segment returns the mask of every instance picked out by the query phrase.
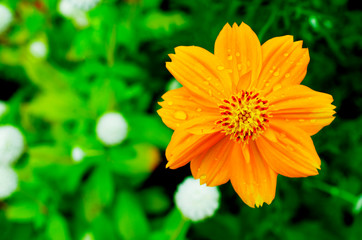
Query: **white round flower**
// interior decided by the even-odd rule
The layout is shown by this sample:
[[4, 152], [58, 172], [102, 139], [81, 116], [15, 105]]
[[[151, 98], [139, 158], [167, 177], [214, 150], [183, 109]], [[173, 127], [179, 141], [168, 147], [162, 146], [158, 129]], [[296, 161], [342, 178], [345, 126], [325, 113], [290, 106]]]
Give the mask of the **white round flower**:
[[79, 147], [74, 147], [72, 150], [71, 154], [72, 158], [75, 162], [79, 162], [82, 161], [85, 156], [85, 152]]
[[31, 44], [29, 48], [31, 54], [36, 58], [42, 59], [43, 58], [47, 55], [48, 50], [47, 47], [44, 42], [40, 41], [36, 41], [32, 43]]
[[65, 0], [67, 1], [77, 9], [85, 11], [88, 11], [94, 8], [100, 1], [101, 0]]
[[107, 113], [100, 117], [97, 124], [96, 128], [96, 132], [97, 136], [104, 145], [110, 146], [115, 145], [120, 143], [126, 138], [128, 130], [128, 125], [126, 121], [123, 116], [119, 113], [115, 112], [109, 112], [111, 113]]
[[8, 125], [4, 126], [0, 126], [0, 165], [7, 165], [12, 163], [18, 159], [22, 154], [24, 150], [24, 138], [22, 133], [16, 128], [12, 126]]
[[3, 115], [4, 117], [4, 115], [7, 111], [8, 107], [6, 103], [2, 101], [0, 101], [0, 119]]
[[84, 12], [80, 11], [78, 14], [74, 14], [72, 19], [73, 19], [74, 22], [76, 26], [80, 28], [84, 28], [88, 26], [89, 26], [89, 22], [87, 14]]
[[10, 196], [16, 189], [18, 185], [18, 178], [16, 173], [13, 169], [8, 166], [0, 166], [0, 199], [2, 199]]
[[94, 240], [94, 238], [93, 233], [89, 232], [88, 232], [83, 236], [82, 240]]
[[167, 85], [166, 90], [168, 91], [180, 88], [181, 87], [183, 86], [175, 79], [172, 79]]
[[6, 30], [9, 26], [13, 19], [13, 15], [11, 11], [8, 7], [3, 4], [0, 3], [0, 34]]
[[72, 17], [74, 15], [75, 9], [73, 5], [67, 0], [62, 0], [59, 2], [58, 9], [58, 10], [63, 16], [68, 17]]
[[209, 187], [205, 185], [207, 184], [200, 185], [200, 179], [196, 180], [192, 177], [188, 177], [179, 185], [175, 194], [175, 202], [177, 207], [182, 213], [186, 217], [194, 221], [199, 221], [211, 216], [212, 216], [219, 206], [219, 200], [220, 196], [219, 191], [217, 187]]

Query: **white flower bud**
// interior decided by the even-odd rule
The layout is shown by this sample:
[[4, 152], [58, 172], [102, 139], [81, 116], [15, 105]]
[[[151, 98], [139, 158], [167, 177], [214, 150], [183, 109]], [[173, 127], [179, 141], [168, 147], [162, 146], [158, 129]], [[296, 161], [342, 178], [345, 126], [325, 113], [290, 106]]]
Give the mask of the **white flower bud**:
[[13, 19], [13, 15], [10, 9], [5, 5], [0, 3], [0, 34], [4, 32], [9, 26]]
[[0, 165], [8, 165], [16, 161], [22, 154], [24, 150], [25, 146], [23, 134], [16, 128], [12, 126], [8, 125], [4, 126], [0, 126]]
[[219, 200], [220, 196], [219, 191], [217, 187], [209, 187], [205, 184], [200, 186], [200, 179], [195, 180], [193, 177], [187, 177], [178, 187], [175, 196], [175, 202], [177, 207], [182, 213], [186, 217], [194, 221], [199, 221], [211, 216], [212, 216], [219, 206]]
[[13, 169], [8, 166], [1, 166], [0, 164], [0, 199], [6, 198], [10, 196], [16, 189], [18, 185], [18, 178], [16, 173]]
[[72, 5], [74, 8], [85, 11], [88, 11], [94, 8], [100, 1], [101, 0], [66, 0], [64, 1], [68, 1], [70, 5]]
[[79, 147], [74, 147], [72, 150], [71, 154], [72, 158], [75, 162], [79, 162], [82, 161], [85, 156], [85, 152]]
[[100, 117], [97, 124], [96, 128], [96, 132], [97, 136], [101, 142], [105, 145], [110, 146], [115, 145], [120, 143], [126, 138], [128, 130], [128, 125], [126, 121], [123, 116], [119, 113], [115, 112], [109, 112], [111, 113], [107, 113]]
[[36, 41], [32, 43], [31, 44], [29, 47], [30, 53], [36, 58], [42, 59], [46, 57], [48, 51], [47, 47], [44, 42], [40, 41]]

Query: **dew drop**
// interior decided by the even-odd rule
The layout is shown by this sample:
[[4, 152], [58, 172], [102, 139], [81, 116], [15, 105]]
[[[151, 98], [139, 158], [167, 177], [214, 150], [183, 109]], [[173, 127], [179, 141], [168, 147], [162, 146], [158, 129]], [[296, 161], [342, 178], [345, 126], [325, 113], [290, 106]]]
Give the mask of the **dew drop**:
[[271, 83], [266, 83], [265, 85], [267, 88], [270, 84]]
[[175, 125], [178, 127], [181, 125], [178, 123]]
[[275, 70], [276, 68], [276, 66], [273, 66], [272, 69]]
[[196, 108], [198, 109], [195, 111], [200, 112], [203, 110], [201, 108]]
[[285, 78], [289, 78], [290, 76], [289, 72], [288, 74], [287, 72], [285, 75]]
[[204, 174], [200, 176], [201, 181], [202, 180], [206, 179], [206, 175]]
[[240, 56], [240, 53], [238, 52], [237, 51], [235, 55], [238, 57]]
[[232, 60], [232, 55], [230, 55], [226, 58], [230, 61]]
[[221, 71], [222, 70], [224, 70], [224, 66], [218, 66], [217, 69]]
[[242, 65], [240, 64], [237, 65], [239, 71], [240, 70], [242, 69]]
[[208, 92], [210, 96], [212, 96], [212, 92], [209, 88]]
[[284, 53], [284, 55], [286, 58], [289, 54], [290, 53]]
[[182, 120], [186, 120], [187, 118], [187, 114], [183, 111], [177, 111], [174, 113], [174, 117], [177, 119]]
[[170, 101], [168, 103], [169, 106], [173, 105], [173, 103], [174, 102]]
[[230, 53], [231, 51], [231, 49], [226, 50]]
[[281, 84], [277, 84], [273, 87], [273, 91], [277, 91], [277, 90], [281, 89], [282, 85], [281, 87]]
[[278, 75], [279, 77], [280, 72], [279, 74], [279, 69], [275, 72], [274, 72], [273, 76], [277, 77]]

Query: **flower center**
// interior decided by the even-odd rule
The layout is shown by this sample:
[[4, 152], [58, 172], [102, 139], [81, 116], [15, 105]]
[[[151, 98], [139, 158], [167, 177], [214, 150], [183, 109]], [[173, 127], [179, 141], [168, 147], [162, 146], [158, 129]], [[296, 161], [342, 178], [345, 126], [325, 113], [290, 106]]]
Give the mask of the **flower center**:
[[223, 104], [219, 104], [220, 114], [221, 112], [222, 118], [215, 123], [222, 128], [225, 135], [230, 135], [230, 139], [231, 139], [237, 142], [241, 141], [242, 142], [247, 143], [250, 139], [255, 140], [260, 134], [264, 132], [269, 123], [267, 111], [268, 109], [268, 101], [263, 99], [259, 97], [259, 93], [255, 93], [251, 91], [242, 91], [242, 92], [231, 96], [229, 99], [224, 99], [222, 103]]

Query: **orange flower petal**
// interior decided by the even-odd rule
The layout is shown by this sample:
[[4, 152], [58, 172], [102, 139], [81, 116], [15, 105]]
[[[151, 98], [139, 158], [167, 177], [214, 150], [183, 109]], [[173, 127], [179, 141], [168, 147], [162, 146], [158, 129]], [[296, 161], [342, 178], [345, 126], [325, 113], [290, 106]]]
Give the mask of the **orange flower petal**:
[[310, 59], [308, 49], [302, 47], [302, 41], [293, 42], [293, 36], [283, 36], [281, 37], [276, 37], [269, 40], [262, 45], [263, 63], [262, 70], [260, 74], [258, 82], [256, 86], [257, 89], [262, 89], [267, 94], [273, 89], [294, 84], [300, 84], [306, 75], [307, 67]]
[[224, 138], [222, 139], [206, 152], [200, 155], [196, 158], [191, 161], [191, 170], [193, 175], [195, 179], [200, 179], [200, 183], [203, 184], [205, 183], [209, 186], [215, 186], [220, 185], [225, 183], [230, 179], [229, 175], [231, 156], [233, 151], [234, 143], [229, 138], [224, 136]]
[[292, 125], [276, 119], [270, 122], [270, 127], [266, 131], [266, 133], [262, 135], [257, 139], [255, 140], [262, 156], [273, 170], [279, 174], [289, 177], [305, 177], [319, 174], [318, 173], [317, 169], [320, 169], [320, 160], [316, 152], [312, 139], [306, 132], [299, 128]]
[[193, 159], [208, 150], [223, 138], [225, 134], [216, 133], [201, 135], [194, 135], [189, 133], [181, 128], [177, 128], [173, 134], [170, 142], [166, 150], [166, 157], [169, 163], [165, 166], [174, 169], [175, 169], [185, 165]]
[[270, 99], [270, 111], [274, 118], [283, 121], [288, 122], [305, 130], [308, 134], [312, 135], [316, 134], [319, 130], [333, 121], [335, 117], [333, 117], [335, 106], [332, 105], [333, 99], [331, 95], [315, 91], [303, 85], [294, 85], [279, 90], [272, 93], [267, 97]]
[[265, 201], [269, 205], [275, 197], [277, 175], [276, 172], [271, 169], [263, 159], [259, 151], [254, 142], [244, 146], [235, 143], [234, 145], [231, 168], [231, 182], [235, 190], [244, 202], [251, 207], [258, 206], [256, 207], [262, 206]]
[[175, 78], [195, 97], [195, 101], [207, 107], [217, 107], [216, 103], [220, 102], [220, 98], [224, 98], [231, 93], [231, 80], [227, 72], [219, 69], [223, 69], [222, 64], [219, 59], [205, 49], [194, 46], [188, 47], [179, 47], [175, 48], [176, 54], [171, 54], [169, 55], [173, 62], [167, 62], [166, 67]]
[[[249, 26], [244, 23], [242, 23], [239, 27], [235, 22], [232, 27], [228, 24], [226, 24], [216, 39], [214, 50], [215, 54], [223, 63], [225, 69], [229, 70], [230, 75], [233, 80], [233, 86], [242, 85], [243, 89], [247, 89], [250, 85], [250, 81], [245, 81], [246, 78], [240, 79], [241, 76], [251, 71], [251, 82], [257, 79], [261, 70], [262, 64], [261, 46], [257, 36]], [[240, 84], [239, 80], [243, 80]]]
[[[215, 116], [215, 121], [214, 121], [214, 117], [209, 123], [213, 125], [210, 127], [215, 127], [214, 123], [220, 116], [219, 110], [216, 108], [211, 108], [200, 106], [201, 105], [195, 102], [193, 97], [190, 97], [190, 92], [186, 88], [182, 87], [181, 88], [169, 91], [162, 96], [165, 101], [158, 103], [163, 107], [157, 111], [160, 116], [165, 124], [170, 128], [174, 130], [179, 127], [186, 122], [193, 119], [198, 118], [205, 115], [210, 116]], [[201, 123], [205, 123], [205, 121], [201, 121]]]

